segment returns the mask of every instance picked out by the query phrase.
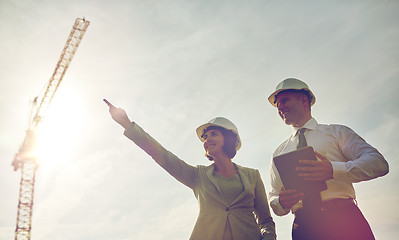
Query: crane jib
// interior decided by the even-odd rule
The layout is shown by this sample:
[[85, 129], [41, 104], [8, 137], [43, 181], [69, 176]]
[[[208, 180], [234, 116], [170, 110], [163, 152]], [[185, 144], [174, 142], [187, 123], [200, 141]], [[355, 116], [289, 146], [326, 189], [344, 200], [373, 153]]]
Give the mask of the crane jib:
[[70, 34], [64, 47], [53, 74], [45, 88], [43, 96], [37, 97], [34, 99], [31, 111], [26, 135], [22, 144], [15, 156], [12, 165], [15, 171], [21, 169], [21, 176], [17, 218], [17, 222], [15, 232], [15, 240], [30, 240], [31, 234], [32, 212], [36, 171], [38, 167], [38, 164], [34, 155], [30, 154], [34, 149], [36, 144], [36, 129], [44, 117], [46, 111], [54, 96], [71, 61], [90, 22], [84, 19], [77, 18]]

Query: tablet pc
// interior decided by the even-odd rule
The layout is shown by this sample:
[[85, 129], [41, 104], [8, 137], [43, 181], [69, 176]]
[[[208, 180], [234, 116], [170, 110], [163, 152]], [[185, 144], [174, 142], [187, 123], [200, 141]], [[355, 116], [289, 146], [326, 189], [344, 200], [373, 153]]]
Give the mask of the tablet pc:
[[296, 171], [296, 167], [303, 166], [302, 164], [299, 164], [298, 160], [313, 160], [317, 161], [316, 154], [315, 156], [314, 149], [310, 146], [277, 156], [273, 158], [274, 163], [278, 171], [283, 184], [286, 190], [291, 189], [295, 189], [299, 192], [308, 193], [313, 193], [320, 192], [328, 188], [325, 181], [314, 181], [304, 180], [303, 177], [299, 177]]

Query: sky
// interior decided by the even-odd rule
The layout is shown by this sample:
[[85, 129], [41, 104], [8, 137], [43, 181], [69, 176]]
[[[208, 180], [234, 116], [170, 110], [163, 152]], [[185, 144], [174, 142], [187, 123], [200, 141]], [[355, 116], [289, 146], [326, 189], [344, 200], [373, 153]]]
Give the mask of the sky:
[[[106, 98], [115, 105], [126, 109], [129, 116], [168, 149], [191, 165], [208, 165], [202, 145], [194, 132], [197, 127], [217, 116], [227, 117], [237, 125], [242, 141], [242, 147], [233, 160], [238, 164], [259, 169], [267, 191], [270, 187], [269, 173], [273, 150], [290, 135], [291, 129], [285, 125], [267, 99], [279, 82], [288, 77], [299, 78], [306, 82], [317, 98], [311, 112], [319, 123], [337, 123], [349, 126], [384, 155], [390, 166], [389, 175], [369, 181], [354, 184], [360, 209], [368, 220], [377, 239], [396, 239], [399, 234], [399, 192], [395, 183], [399, 181], [398, 147], [399, 136], [396, 132], [399, 127], [398, 93], [399, 87], [399, 2], [395, 0], [333, 1], [218, 0], [122, 1], [0, 0], [0, 107], [2, 111], [0, 121], [0, 240], [14, 239], [21, 172], [14, 172], [11, 163], [25, 135], [30, 101], [40, 93], [50, 78], [76, 18], [86, 18], [90, 24], [40, 127], [39, 144], [40, 160], [36, 178], [31, 239], [73, 240], [188, 239], [198, 214], [198, 206], [192, 191], [171, 177], [140, 149], [124, 136], [122, 127], [113, 122], [102, 99]], [[293, 215], [280, 217], [273, 214], [279, 240], [290, 239]]]

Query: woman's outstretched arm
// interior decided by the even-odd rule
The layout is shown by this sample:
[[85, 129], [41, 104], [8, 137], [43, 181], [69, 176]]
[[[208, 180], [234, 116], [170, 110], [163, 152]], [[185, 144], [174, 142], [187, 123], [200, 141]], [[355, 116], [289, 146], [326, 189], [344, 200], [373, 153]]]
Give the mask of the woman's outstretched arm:
[[178, 180], [190, 188], [194, 188], [197, 172], [197, 168], [190, 165], [186, 163], [182, 160], [166, 149], [159, 143], [154, 139], [139, 126], [136, 124], [130, 121], [126, 113], [122, 108], [118, 108], [113, 105], [108, 101], [105, 98], [104, 101], [109, 107], [109, 111], [113, 120], [114, 120], [118, 123], [125, 128], [124, 134], [138, 146], [142, 149], [154, 159], [156, 163], [160, 165], [163, 168], [170, 174]]

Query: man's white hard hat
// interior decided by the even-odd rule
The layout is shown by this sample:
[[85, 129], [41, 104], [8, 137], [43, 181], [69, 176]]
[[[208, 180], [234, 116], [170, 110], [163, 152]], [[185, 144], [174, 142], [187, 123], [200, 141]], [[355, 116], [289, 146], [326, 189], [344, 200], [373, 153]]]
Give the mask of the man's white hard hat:
[[209, 122], [202, 125], [197, 128], [196, 131], [197, 135], [202, 142], [206, 141], [205, 140], [203, 137], [204, 132], [208, 127], [213, 126], [221, 127], [227, 130], [230, 130], [236, 134], [237, 136], [236, 151], [238, 151], [240, 149], [241, 145], [241, 140], [238, 131], [237, 127], [229, 120], [227, 118], [221, 117], [218, 117], [211, 119]]
[[310, 106], [311, 106], [315, 103], [316, 99], [314, 95], [311, 91], [306, 83], [298, 79], [294, 78], [287, 78], [278, 84], [275, 91], [268, 97], [269, 102], [274, 106], [276, 107], [276, 96], [281, 92], [287, 90], [304, 90], [308, 92], [311, 98], [310, 101]]

